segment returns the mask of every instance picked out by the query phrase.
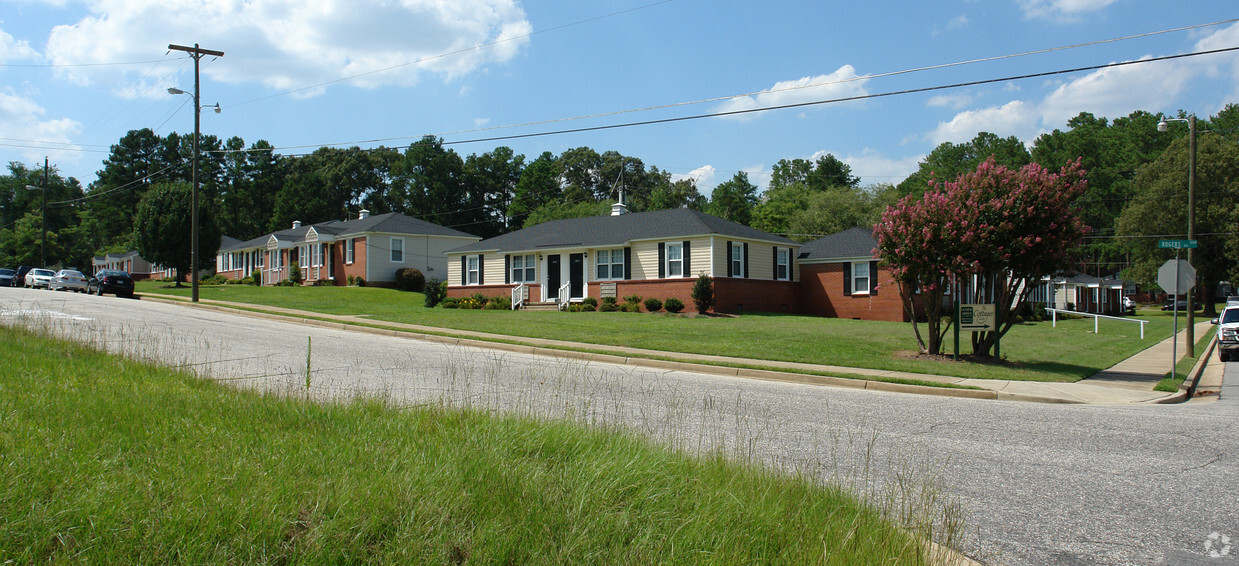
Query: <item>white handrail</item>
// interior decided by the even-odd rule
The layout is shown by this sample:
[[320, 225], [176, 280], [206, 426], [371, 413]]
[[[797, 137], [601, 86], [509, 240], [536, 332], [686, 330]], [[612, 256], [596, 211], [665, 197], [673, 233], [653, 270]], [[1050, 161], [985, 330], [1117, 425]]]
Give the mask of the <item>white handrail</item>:
[[1145, 334], [1145, 325], [1149, 322], [1146, 320], [1140, 320], [1113, 316], [1051, 308], [1045, 309], [1052, 314], [1052, 326], [1056, 328], [1057, 314], [1059, 313], [1083, 316], [1094, 317], [1094, 333], [1097, 334], [1099, 329], [1098, 322], [1100, 318], [1123, 321], [1140, 323], [1141, 338], [1143, 341]]
[[571, 282], [565, 282], [559, 289], [556, 299], [558, 310], [565, 310], [570, 300]]
[[525, 284], [521, 283], [516, 287], [512, 289], [511, 302], [511, 310], [518, 310], [523, 306], [524, 298], [528, 289]]

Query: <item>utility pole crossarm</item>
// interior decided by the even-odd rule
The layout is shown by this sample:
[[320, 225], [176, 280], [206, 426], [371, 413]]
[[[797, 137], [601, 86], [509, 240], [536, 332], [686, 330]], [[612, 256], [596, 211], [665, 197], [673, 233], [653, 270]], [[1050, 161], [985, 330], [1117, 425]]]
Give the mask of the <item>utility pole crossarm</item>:
[[168, 50], [175, 50], [187, 52], [196, 58], [205, 55], [220, 57], [225, 56], [223, 51], [212, 50], [200, 48], [195, 45], [194, 47], [183, 46], [174, 44], [168, 44]]

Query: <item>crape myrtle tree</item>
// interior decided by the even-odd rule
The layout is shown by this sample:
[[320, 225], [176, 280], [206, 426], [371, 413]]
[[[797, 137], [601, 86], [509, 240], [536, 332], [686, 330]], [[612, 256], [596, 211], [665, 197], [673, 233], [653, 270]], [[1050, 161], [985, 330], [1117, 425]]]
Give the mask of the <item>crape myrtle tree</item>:
[[966, 282], [965, 302], [996, 304], [1000, 309], [1001, 323], [996, 331], [972, 333], [973, 355], [989, 356], [995, 340], [1010, 331], [1018, 308], [1036, 281], [1065, 267], [1072, 249], [1080, 243], [1087, 230], [1073, 203], [1086, 191], [1085, 171], [1078, 160], [1065, 166], [1057, 173], [1052, 173], [1035, 163], [1011, 170], [991, 158], [951, 183], [932, 182], [923, 196], [910, 195], [888, 209], [875, 229], [880, 257], [891, 267], [909, 315], [914, 314], [914, 298], [918, 289], [927, 318], [928, 344], [921, 336], [916, 316], [909, 316], [922, 353], [941, 354], [942, 340], [950, 326], [942, 324], [943, 299], [951, 282]]

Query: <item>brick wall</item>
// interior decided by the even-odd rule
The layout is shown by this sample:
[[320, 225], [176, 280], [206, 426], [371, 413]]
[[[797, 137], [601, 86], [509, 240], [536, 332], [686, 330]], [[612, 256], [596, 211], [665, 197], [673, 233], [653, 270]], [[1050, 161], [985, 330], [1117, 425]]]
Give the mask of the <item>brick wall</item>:
[[336, 271], [338, 281], [342, 281], [346, 285], [349, 276], [366, 278], [366, 237], [357, 237], [355, 243], [355, 249], [354, 262], [351, 264], [344, 264], [344, 247], [348, 245], [347, 239], [340, 240], [339, 265], [340, 269]]
[[[696, 311], [691, 296], [691, 290], [695, 279], [691, 278], [615, 281], [617, 302], [622, 303], [625, 296], [638, 295], [644, 300], [650, 298], [655, 298], [664, 302], [669, 298], [676, 298], [685, 304], [685, 311]], [[600, 299], [600, 285], [605, 282], [592, 281], [588, 283], [589, 288], [588, 295]]]
[[879, 267], [878, 272], [879, 289], [876, 295], [844, 295], [843, 263], [809, 264], [801, 263], [799, 267], [800, 273], [800, 289], [799, 296], [800, 312], [815, 316], [903, 322], [905, 318], [902, 302], [898, 292], [898, 287], [888, 269]]
[[717, 277], [714, 279], [716, 305], [713, 309], [718, 312], [736, 313], [749, 312], [795, 313], [800, 312], [798, 293], [799, 284], [795, 282]]

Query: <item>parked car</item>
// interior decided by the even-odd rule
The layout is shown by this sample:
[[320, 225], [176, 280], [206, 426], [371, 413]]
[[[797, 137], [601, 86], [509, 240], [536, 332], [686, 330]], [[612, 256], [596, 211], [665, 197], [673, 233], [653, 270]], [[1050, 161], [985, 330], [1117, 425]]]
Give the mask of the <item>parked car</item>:
[[[1175, 305], [1176, 301], [1173, 299], [1166, 299], [1161, 307], [1161, 311], [1171, 311], [1176, 309]], [[1186, 312], [1187, 308], [1187, 301], [1185, 298], [1177, 299], [1177, 310], [1181, 312]], [[1199, 310], [1202, 306], [1201, 304], [1197, 303], [1193, 305], [1193, 310]]]
[[0, 268], [0, 287], [15, 286], [14, 282], [16, 271], [8, 268]]
[[104, 269], [98, 272], [88, 281], [87, 292], [101, 295], [105, 293], [112, 293], [120, 297], [132, 297], [134, 290], [133, 278], [125, 271]]
[[1225, 362], [1235, 355], [1239, 353], [1239, 304], [1228, 304], [1219, 317], [1212, 320], [1213, 324], [1218, 325], [1217, 335], [1218, 339], [1217, 348], [1220, 361]]
[[55, 274], [53, 270], [39, 268], [35, 268], [26, 273], [24, 281], [26, 287], [33, 288], [43, 287], [44, 288], [50, 288], [51, 279]]
[[11, 285], [15, 287], [20, 287], [25, 286], [25, 275], [33, 268], [30, 266], [19, 266], [16, 271]]
[[70, 290], [78, 292], [86, 292], [88, 284], [88, 280], [85, 275], [79, 271], [70, 269], [63, 269], [55, 273], [53, 277], [49, 288], [53, 290]]
[[1136, 307], [1136, 303], [1133, 298], [1129, 296], [1125, 296], [1122, 300], [1123, 311], [1130, 313], [1134, 313]]

